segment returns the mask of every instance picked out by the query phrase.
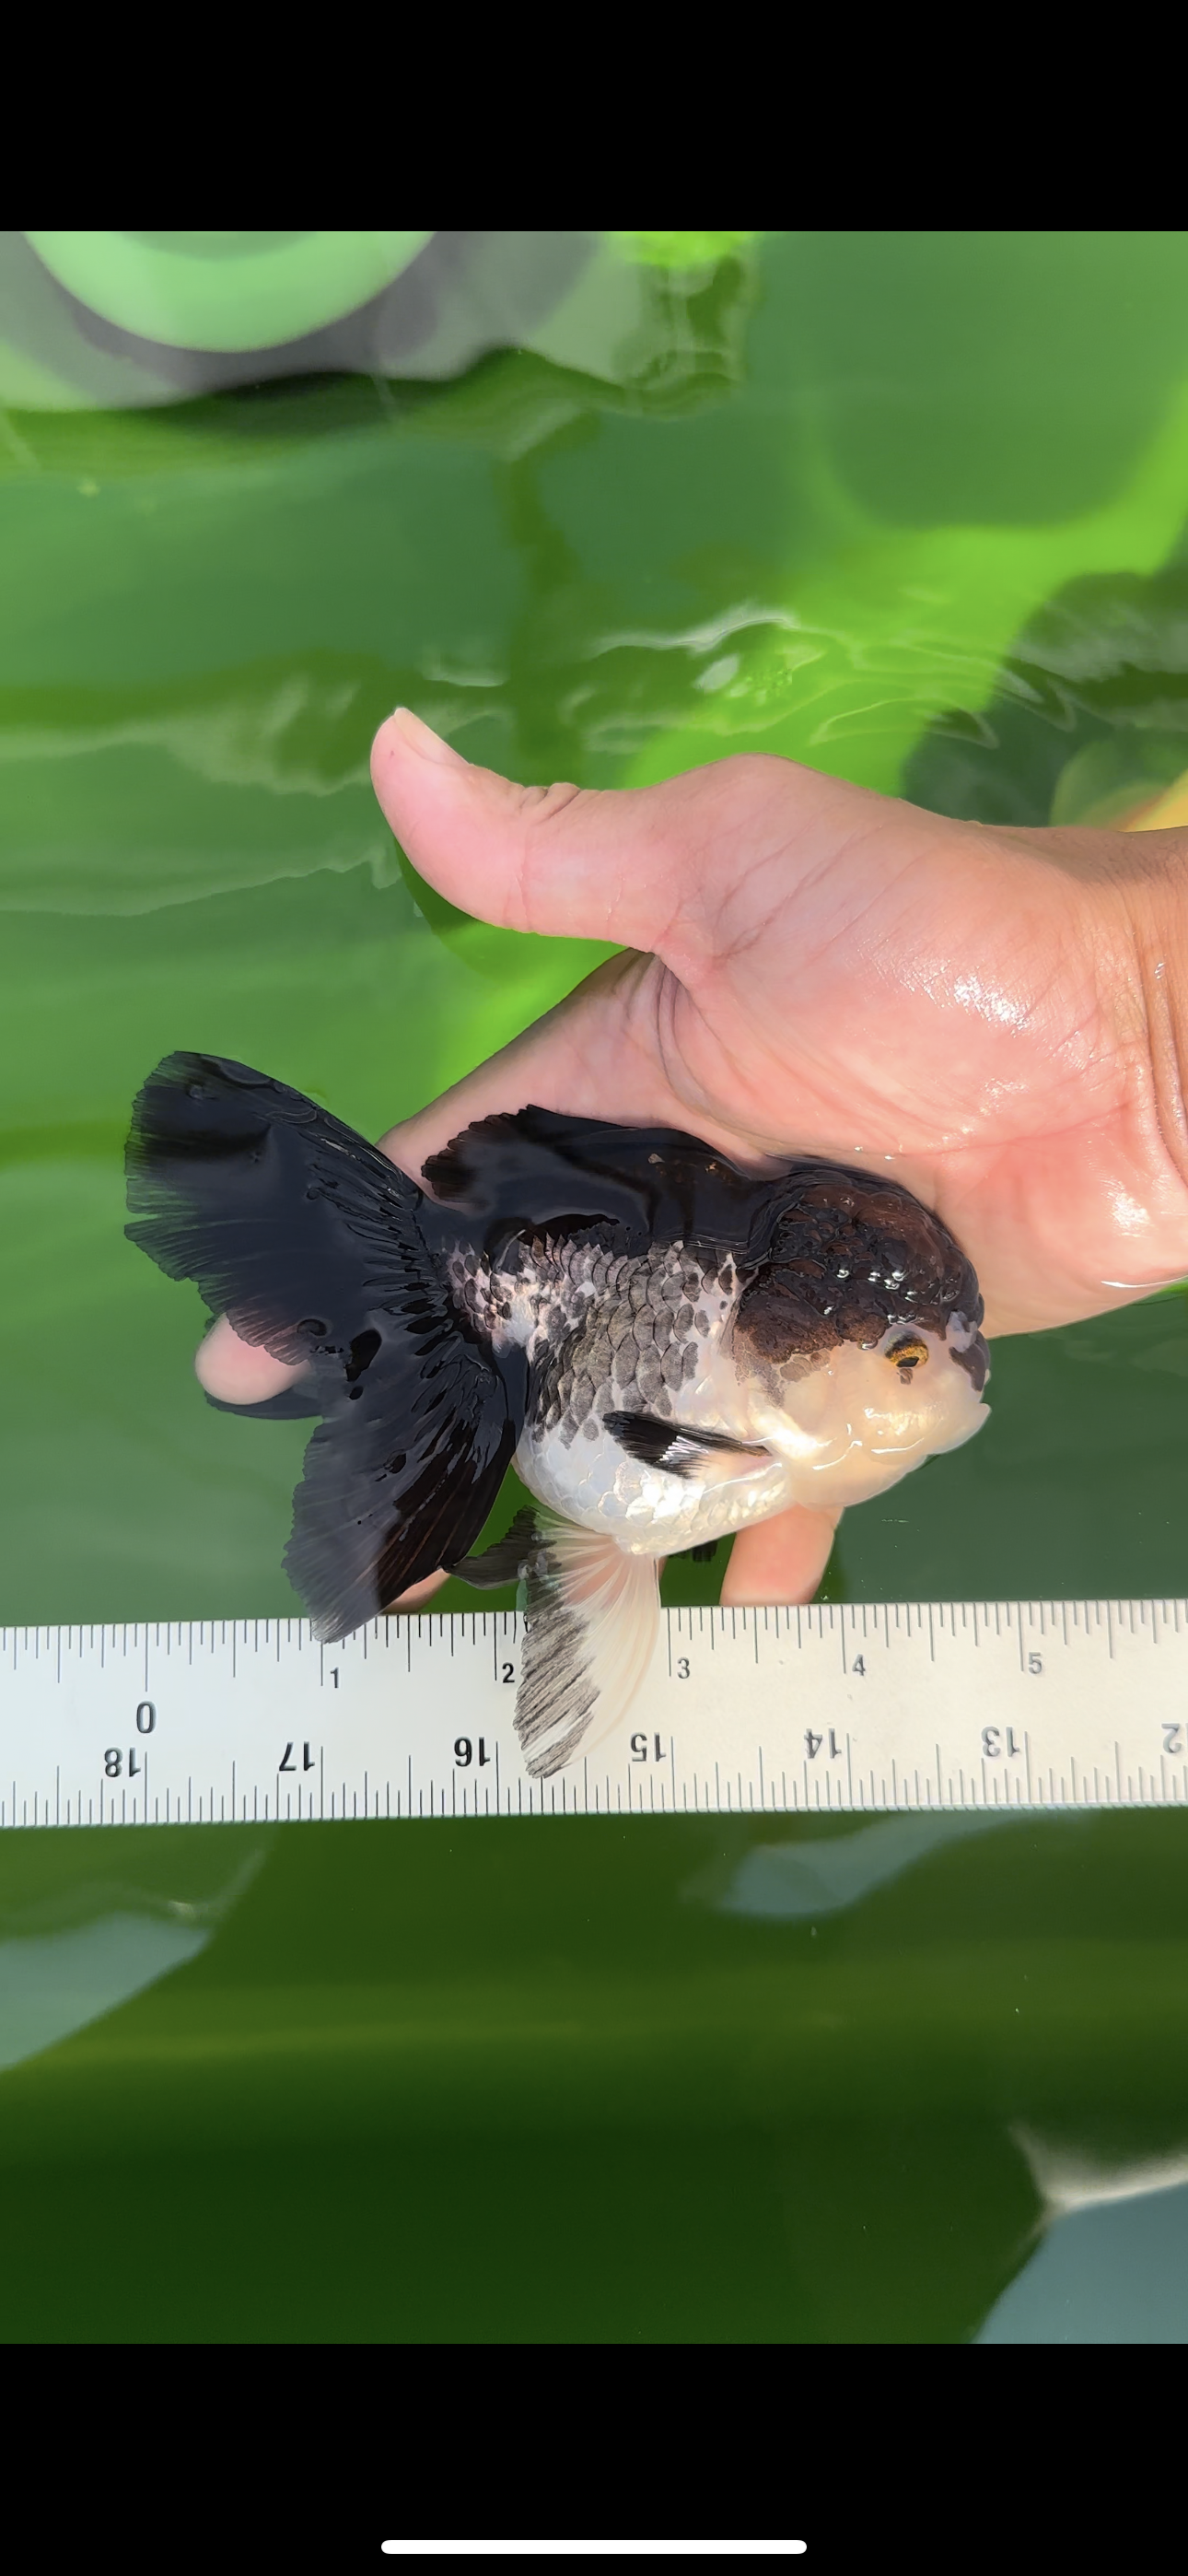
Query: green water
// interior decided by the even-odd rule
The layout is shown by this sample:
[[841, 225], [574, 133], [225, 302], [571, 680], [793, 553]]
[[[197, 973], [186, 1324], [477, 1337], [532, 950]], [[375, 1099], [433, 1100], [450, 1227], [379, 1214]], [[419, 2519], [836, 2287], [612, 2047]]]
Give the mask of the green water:
[[[279, 1565], [305, 1427], [240, 1423], [205, 1408], [189, 1374], [201, 1309], [124, 1243], [120, 1151], [130, 1097], [159, 1054], [190, 1045], [261, 1064], [375, 1133], [454, 1079], [571, 986], [601, 952], [468, 924], [411, 877], [370, 799], [365, 755], [379, 717], [405, 699], [474, 756], [522, 778], [629, 784], [754, 746], [953, 810], [1046, 820], [1087, 749], [1103, 775], [1174, 775], [1188, 701], [1181, 538], [1188, 511], [1188, 240], [1175, 235], [853, 235], [779, 236], [656, 299], [656, 362], [625, 389], [512, 352], [440, 387], [323, 381], [137, 414], [11, 415], [0, 426], [0, 1163], [5, 1447], [0, 1617], [16, 1623], [235, 1615], [294, 1607]], [[7, 1837], [0, 1852], [1, 1963], [114, 1918], [157, 1928], [194, 1904], [201, 1950], [0, 2078], [7, 2231], [0, 2324], [4, 2340], [952, 2341], [970, 2338], [1031, 2253], [1038, 2206], [1019, 2129], [1118, 2159], [1188, 2146], [1188, 1820], [1173, 1814], [1027, 1822], [933, 1855], [828, 1920], [746, 1921], [721, 1902], [750, 1845], [811, 1832], [685, 1821]], [[1188, 1591], [1188, 1308], [1180, 1297], [995, 1351], [992, 1425], [977, 1443], [847, 1517], [826, 1582], [832, 1598], [1174, 1593]], [[1095, 690], [1067, 691], [1057, 634], [1067, 601], [1101, 645]], [[1148, 641], [1142, 687], [1109, 661], [1120, 598]], [[715, 1572], [683, 1566], [673, 1581], [699, 1598]]]

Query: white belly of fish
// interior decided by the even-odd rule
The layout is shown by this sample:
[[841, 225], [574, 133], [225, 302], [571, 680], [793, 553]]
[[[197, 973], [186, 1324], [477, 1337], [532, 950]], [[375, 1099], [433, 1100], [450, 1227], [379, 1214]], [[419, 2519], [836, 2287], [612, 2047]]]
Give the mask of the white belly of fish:
[[566, 1445], [558, 1432], [524, 1434], [514, 1462], [525, 1486], [546, 1508], [612, 1540], [633, 1554], [661, 1557], [738, 1531], [785, 1509], [794, 1498], [788, 1466], [773, 1458], [740, 1475], [737, 1460], [709, 1461], [706, 1472], [683, 1478], [631, 1458], [600, 1424], [596, 1438]]

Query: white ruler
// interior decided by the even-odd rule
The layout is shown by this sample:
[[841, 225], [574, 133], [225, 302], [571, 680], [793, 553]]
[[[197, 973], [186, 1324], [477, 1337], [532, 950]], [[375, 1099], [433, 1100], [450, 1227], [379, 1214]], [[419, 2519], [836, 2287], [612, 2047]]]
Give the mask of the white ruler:
[[516, 1614], [394, 1616], [324, 1648], [299, 1619], [0, 1631], [0, 1827], [651, 1812], [797, 1812], [1188, 1805], [1188, 1601], [1129, 1601], [668, 1611], [653, 1665], [627, 1720], [551, 1780], [530, 1779], [512, 1725], [522, 1633]]

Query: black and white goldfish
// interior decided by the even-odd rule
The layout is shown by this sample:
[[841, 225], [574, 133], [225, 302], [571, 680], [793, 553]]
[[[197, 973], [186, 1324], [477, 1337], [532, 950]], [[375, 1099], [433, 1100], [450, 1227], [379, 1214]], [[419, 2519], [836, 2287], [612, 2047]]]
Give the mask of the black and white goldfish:
[[[473, 1124], [425, 1164], [425, 1193], [378, 1149], [297, 1091], [231, 1061], [178, 1052], [159, 1065], [137, 1099], [128, 1150], [130, 1235], [171, 1277], [192, 1279], [243, 1340], [306, 1372], [289, 1394], [242, 1411], [323, 1416], [308, 1446], [285, 1565], [323, 1638], [342, 1637], [441, 1566], [480, 1586], [521, 1580], [527, 1632], [515, 1722], [530, 1772], [547, 1776], [618, 1721], [648, 1666], [659, 1623], [659, 1560], [798, 1505], [859, 1503], [981, 1428], [988, 1363], [976, 1274], [947, 1228], [891, 1180], [806, 1157], [763, 1179], [680, 1131], [626, 1128], [529, 1107]], [[480, 1558], [471, 1554], [512, 1462], [539, 1506]]]

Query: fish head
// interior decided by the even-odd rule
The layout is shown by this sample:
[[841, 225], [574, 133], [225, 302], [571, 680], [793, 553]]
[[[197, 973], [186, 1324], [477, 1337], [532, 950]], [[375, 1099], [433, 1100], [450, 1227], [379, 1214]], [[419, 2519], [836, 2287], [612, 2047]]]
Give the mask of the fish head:
[[835, 1507], [871, 1498], [928, 1458], [963, 1445], [988, 1418], [982, 1394], [989, 1372], [989, 1353], [979, 1328], [984, 1310], [972, 1266], [942, 1222], [898, 1185], [818, 1165], [783, 1212], [768, 1254], [742, 1293], [734, 1321], [731, 1355], [741, 1383], [749, 1387], [754, 1430], [787, 1468], [795, 1502]]
[[798, 1366], [795, 1362], [771, 1368], [764, 1408], [752, 1417], [765, 1445], [789, 1470], [796, 1502], [832, 1508], [873, 1498], [929, 1457], [959, 1447], [979, 1430], [989, 1414], [980, 1394], [987, 1367], [984, 1343], [965, 1318], [954, 1317], [944, 1333], [927, 1327], [894, 1325], [873, 1345], [843, 1341]]

